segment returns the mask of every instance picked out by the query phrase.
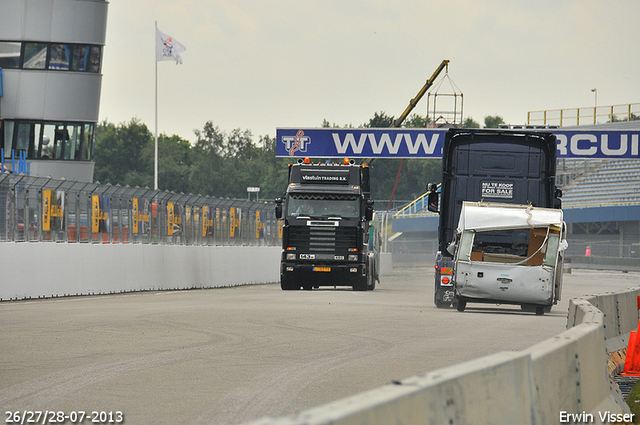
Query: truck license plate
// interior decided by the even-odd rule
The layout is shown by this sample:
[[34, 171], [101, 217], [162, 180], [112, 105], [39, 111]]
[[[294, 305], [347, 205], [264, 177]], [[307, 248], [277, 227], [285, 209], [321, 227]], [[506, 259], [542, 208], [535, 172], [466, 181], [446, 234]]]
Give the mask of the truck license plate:
[[331, 271], [331, 267], [313, 267], [313, 271], [322, 272], [329, 272]]

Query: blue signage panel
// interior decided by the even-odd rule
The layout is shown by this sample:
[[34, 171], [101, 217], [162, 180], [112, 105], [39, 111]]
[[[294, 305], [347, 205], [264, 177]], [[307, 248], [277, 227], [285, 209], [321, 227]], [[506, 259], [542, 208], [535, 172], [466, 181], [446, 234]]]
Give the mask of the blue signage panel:
[[[371, 158], [441, 158], [443, 143], [447, 129], [421, 129], [387, 128], [383, 129], [361, 128], [279, 128], [276, 134], [277, 147], [275, 156], [282, 157]], [[575, 130], [567, 131], [558, 129], [540, 130], [541, 131], [551, 131], [556, 135], [558, 144], [558, 158], [640, 158], [640, 130], [621, 131], [617, 130], [596, 131], [592, 130], [579, 131]]]

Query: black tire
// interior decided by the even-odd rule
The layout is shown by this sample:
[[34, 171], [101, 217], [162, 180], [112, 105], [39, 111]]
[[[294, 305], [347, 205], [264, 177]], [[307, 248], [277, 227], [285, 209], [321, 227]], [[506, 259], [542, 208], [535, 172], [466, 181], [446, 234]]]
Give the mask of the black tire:
[[374, 268], [370, 269], [368, 274], [367, 277], [368, 282], [367, 287], [367, 289], [372, 291], [373, 290], [375, 289], [376, 281], [375, 277], [373, 276], [373, 272]]
[[443, 309], [444, 308], [450, 308], [451, 306], [451, 302], [439, 300], [435, 300], [435, 304], [437, 308]]
[[459, 299], [456, 307], [457, 309], [457, 311], [462, 312], [465, 310], [467, 302], [463, 299]]
[[295, 284], [292, 280], [281, 277], [281, 289], [284, 290], [298, 290], [300, 289], [300, 285]]
[[437, 308], [449, 308], [453, 305], [451, 301], [443, 301], [444, 291], [441, 289], [438, 290], [437, 289], [434, 295], [434, 304], [435, 304]]
[[540, 316], [544, 315], [545, 311], [545, 307], [543, 306], [536, 306], [535, 310], [535, 314], [539, 316]]
[[357, 284], [353, 285], [353, 290], [356, 291], [366, 291], [368, 288], [368, 278], [366, 275], [364, 278], [363, 276]]
[[530, 304], [522, 304], [521, 306], [521, 310], [524, 312], [531, 312], [531, 313], [535, 312], [535, 306]]

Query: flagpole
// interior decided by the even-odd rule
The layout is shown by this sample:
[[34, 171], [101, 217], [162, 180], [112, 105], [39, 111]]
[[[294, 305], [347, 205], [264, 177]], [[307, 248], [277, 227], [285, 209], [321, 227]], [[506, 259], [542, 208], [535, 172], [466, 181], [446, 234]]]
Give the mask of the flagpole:
[[155, 25], [154, 40], [155, 38], [154, 46], [156, 50], [154, 56], [156, 56], [155, 61], [155, 144], [154, 167], [154, 190], [158, 190], [158, 82], [157, 84], [158, 76], [157, 43], [157, 21], [155, 21]]

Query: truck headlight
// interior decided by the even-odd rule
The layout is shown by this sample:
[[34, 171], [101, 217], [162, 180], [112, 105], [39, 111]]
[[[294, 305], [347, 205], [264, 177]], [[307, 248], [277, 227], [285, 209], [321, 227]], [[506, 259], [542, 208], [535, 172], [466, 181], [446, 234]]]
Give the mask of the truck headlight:
[[287, 253], [286, 255], [286, 259], [289, 260], [295, 260], [296, 258], [296, 254], [294, 253]]
[[351, 255], [348, 255], [348, 261], [358, 261], [358, 257], [357, 253], [356, 255], [349, 254]]

